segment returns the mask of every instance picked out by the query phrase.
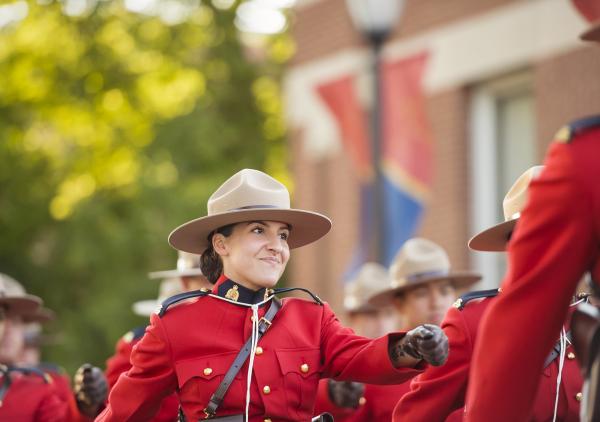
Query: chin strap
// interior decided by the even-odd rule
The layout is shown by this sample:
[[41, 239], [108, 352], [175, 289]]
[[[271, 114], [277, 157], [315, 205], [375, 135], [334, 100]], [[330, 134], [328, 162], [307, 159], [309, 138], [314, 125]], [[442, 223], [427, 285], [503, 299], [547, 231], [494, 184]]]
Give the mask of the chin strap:
[[312, 298], [318, 305], [323, 306], [323, 302], [322, 301], [318, 296], [307, 289], [303, 288], [295, 287], [291, 287], [289, 288], [277, 288], [273, 290], [274, 294], [278, 294], [285, 293], [293, 291], [301, 291], [306, 293], [312, 297]]

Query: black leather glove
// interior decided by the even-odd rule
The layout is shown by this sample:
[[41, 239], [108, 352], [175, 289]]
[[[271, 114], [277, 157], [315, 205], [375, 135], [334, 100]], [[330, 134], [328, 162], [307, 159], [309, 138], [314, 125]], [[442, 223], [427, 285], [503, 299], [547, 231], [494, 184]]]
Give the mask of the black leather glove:
[[337, 407], [348, 408], [357, 408], [364, 393], [364, 384], [356, 382], [346, 381], [336, 381], [332, 379], [328, 379], [328, 391], [330, 399]]
[[429, 324], [425, 324], [417, 327], [410, 331], [399, 341], [395, 345], [391, 347], [390, 354], [392, 360], [402, 356], [410, 356], [414, 358], [424, 360], [434, 366], [440, 366], [444, 364], [448, 358], [449, 348], [447, 336], [439, 326]]
[[108, 395], [108, 384], [106, 378], [101, 370], [97, 367], [87, 364], [83, 364], [76, 372], [74, 379], [74, 394], [80, 411], [87, 416], [92, 417], [96, 417], [106, 400]]

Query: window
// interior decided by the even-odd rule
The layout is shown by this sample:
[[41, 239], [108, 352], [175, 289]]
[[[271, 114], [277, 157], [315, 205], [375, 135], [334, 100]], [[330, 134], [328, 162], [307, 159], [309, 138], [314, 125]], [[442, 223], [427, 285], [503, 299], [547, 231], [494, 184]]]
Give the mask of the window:
[[[531, 166], [538, 164], [538, 154], [535, 137], [535, 112], [531, 76], [527, 73], [520, 73], [475, 86], [472, 92], [470, 111], [471, 182], [471, 220], [469, 225], [470, 233], [475, 234], [504, 220], [502, 205], [503, 198], [516, 179]], [[504, 275], [506, 264], [505, 254], [500, 252], [471, 252], [473, 268], [483, 274], [482, 288], [493, 288], [499, 285]]]

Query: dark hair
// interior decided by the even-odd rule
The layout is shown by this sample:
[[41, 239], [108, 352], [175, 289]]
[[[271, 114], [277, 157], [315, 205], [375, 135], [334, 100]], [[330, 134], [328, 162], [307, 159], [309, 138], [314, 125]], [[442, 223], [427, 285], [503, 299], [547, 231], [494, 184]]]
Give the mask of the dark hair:
[[209, 246], [207, 248], [202, 254], [200, 263], [202, 272], [210, 283], [214, 284], [222, 274], [223, 270], [223, 265], [220, 257], [213, 248], [212, 241], [214, 234], [219, 233], [226, 237], [230, 236], [233, 230], [235, 224], [231, 224], [219, 228], [210, 233], [208, 237]]

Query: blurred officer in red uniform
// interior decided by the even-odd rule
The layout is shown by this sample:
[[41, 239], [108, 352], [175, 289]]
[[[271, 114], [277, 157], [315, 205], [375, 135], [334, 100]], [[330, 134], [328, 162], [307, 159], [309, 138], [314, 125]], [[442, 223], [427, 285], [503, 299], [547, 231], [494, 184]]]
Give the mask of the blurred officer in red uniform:
[[[90, 420], [80, 412], [80, 402], [71, 390], [68, 379], [35, 366], [15, 366], [21, 363], [25, 341], [24, 330], [24, 322], [41, 318], [44, 313], [39, 311], [42, 301], [39, 297], [27, 294], [23, 287], [9, 276], [0, 273], [0, 421], [10, 421], [69, 422]], [[88, 401], [98, 390], [94, 384], [96, 380], [93, 376], [88, 382], [80, 384], [80, 393]], [[105, 395], [99, 399], [104, 401]]]
[[[174, 297], [164, 303], [160, 312], [151, 316], [151, 324], [131, 354], [132, 368], [120, 377], [110, 394], [108, 406], [97, 421], [145, 421], [153, 417], [162, 399], [176, 390], [186, 419], [193, 422], [208, 416], [229, 416], [238, 421], [311, 421], [319, 379], [323, 377], [377, 383], [399, 383], [417, 373], [423, 359], [434, 364], [443, 364], [447, 356], [447, 339], [439, 327], [421, 326], [407, 333], [395, 333], [373, 340], [358, 336], [340, 324], [328, 305], [315, 297], [313, 301], [291, 298], [280, 301], [272, 293], [286, 289], [274, 289], [288, 262], [290, 249], [311, 243], [328, 233], [331, 221], [321, 214], [290, 208], [289, 194], [284, 185], [260, 171], [245, 169], [228, 179], [208, 200], [208, 216], [187, 222], [170, 234], [169, 241], [176, 249], [202, 254], [202, 271], [215, 284], [211, 292], [197, 291]], [[234, 374], [229, 384], [216, 391], [230, 368]]]
[[[571, 123], [558, 132], [546, 158], [544, 171], [530, 186], [529, 200], [520, 218], [519, 225], [509, 246], [509, 266], [502, 288], [503, 292], [484, 317], [480, 336], [476, 345], [469, 389], [466, 419], [470, 421], [530, 421], [537, 384], [537, 375], [542, 369], [545, 357], [551, 349], [565, 319], [576, 285], [586, 271], [591, 270], [596, 284], [600, 278], [600, 265], [598, 259], [600, 238], [600, 117], [591, 117]], [[583, 36], [600, 42], [600, 25], [596, 25]], [[498, 333], [510, 333], [508, 339]]]
[[[200, 270], [200, 256], [183, 252], [179, 252], [176, 269], [150, 273], [150, 279], [162, 279], [157, 300], [147, 300], [139, 301], [133, 304], [134, 313], [141, 316], [148, 317], [158, 309], [164, 300], [172, 296], [188, 291], [212, 287]], [[125, 334], [117, 343], [114, 355], [108, 359], [105, 372], [110, 388], [114, 386], [121, 374], [127, 372], [131, 367], [130, 356], [133, 348], [145, 334], [146, 325], [134, 329]], [[159, 411], [152, 421], [157, 422], [171, 422], [177, 418], [179, 402], [174, 393], [163, 400]]]
[[[390, 270], [389, 284], [386, 289], [371, 296], [368, 301], [370, 305], [378, 309], [392, 305], [397, 315], [397, 326], [407, 329], [424, 324], [440, 325], [445, 314], [455, 300], [457, 290], [466, 288], [480, 280], [480, 275], [470, 272], [451, 272], [449, 258], [443, 248], [431, 241], [420, 238], [413, 238], [406, 242], [396, 256]], [[408, 392], [411, 380], [397, 385], [379, 385], [367, 384], [361, 402], [354, 412], [341, 420], [348, 421], [391, 421], [394, 408], [401, 397]], [[338, 419], [339, 413], [335, 411], [330, 412]]]
[[[346, 313], [349, 327], [353, 329], [356, 334], [370, 338], [376, 338], [385, 333], [382, 322], [381, 310], [369, 304], [368, 301], [373, 295], [389, 288], [388, 271], [378, 263], [368, 262], [361, 267], [354, 278], [346, 283], [344, 287], [344, 309]], [[364, 384], [350, 381], [336, 381], [332, 379], [322, 379], [319, 384], [317, 397], [315, 405], [315, 415], [327, 412], [333, 415], [336, 422], [342, 422], [348, 420], [354, 420], [358, 408], [365, 403], [364, 392]]]
[[[495, 301], [498, 289], [484, 291], [472, 292], [462, 296], [448, 312], [441, 326], [450, 340], [450, 353], [447, 363], [442, 367], [431, 367], [415, 378], [411, 384], [411, 391], [402, 397], [394, 412], [394, 420], [427, 421], [455, 421], [462, 420], [467, 384], [473, 349], [478, 332], [481, 319], [488, 306]], [[579, 420], [579, 400], [581, 394], [582, 380], [573, 349], [568, 342], [561, 360], [559, 341], [545, 360], [541, 378], [538, 374], [539, 386], [534, 405], [533, 421], [554, 421], [556, 401], [556, 420], [575, 422]], [[512, 232], [526, 201], [528, 184], [541, 172], [543, 166], [537, 166], [530, 169], [518, 178], [505, 197], [503, 204], [505, 221], [483, 231], [471, 239], [469, 245], [471, 249], [482, 251], [498, 251], [505, 250]], [[561, 374], [560, 389], [557, 397], [556, 391], [558, 374]], [[511, 339], [507, 333], [503, 338]]]

